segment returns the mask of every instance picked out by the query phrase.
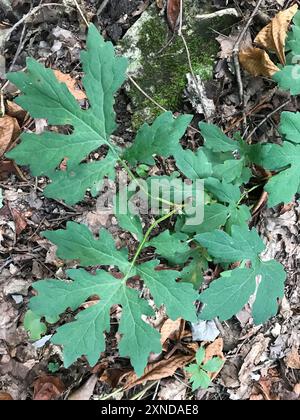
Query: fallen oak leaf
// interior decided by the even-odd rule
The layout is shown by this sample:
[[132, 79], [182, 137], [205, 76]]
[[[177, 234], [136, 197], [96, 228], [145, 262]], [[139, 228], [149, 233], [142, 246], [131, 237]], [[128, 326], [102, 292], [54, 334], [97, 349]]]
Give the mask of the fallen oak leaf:
[[136, 374], [132, 370], [126, 378], [124, 389], [128, 390], [137, 385], [150, 381], [156, 381], [165, 378], [173, 376], [177, 369], [182, 368], [187, 364], [191, 362], [195, 357], [195, 353], [192, 353], [188, 355], [183, 355], [181, 354], [172, 356], [168, 359], [164, 359], [158, 362], [148, 364], [142, 376], [139, 379]]
[[239, 55], [239, 59], [242, 66], [248, 72], [255, 77], [260, 76], [271, 77], [280, 70], [272, 61], [266, 51], [262, 50], [263, 49], [251, 47], [240, 51]]
[[83, 100], [87, 98], [85, 92], [81, 90], [78, 88], [76, 80], [75, 80], [68, 74], [62, 73], [62, 72], [58, 70], [54, 70], [54, 73], [58, 81], [62, 83], [65, 83], [68, 88], [70, 92], [75, 98], [75, 99], [79, 101]]
[[298, 9], [297, 3], [289, 8], [285, 10], [278, 13], [266, 27], [261, 30], [255, 39], [254, 42], [258, 45], [276, 53], [280, 61], [283, 66], [286, 62], [285, 53], [285, 45], [289, 26]]

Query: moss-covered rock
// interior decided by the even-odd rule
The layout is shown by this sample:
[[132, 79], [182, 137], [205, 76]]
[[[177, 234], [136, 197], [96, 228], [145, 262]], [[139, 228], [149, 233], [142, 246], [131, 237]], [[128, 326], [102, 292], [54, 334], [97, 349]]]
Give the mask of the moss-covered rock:
[[[148, 9], [126, 34], [121, 44], [122, 52], [129, 58], [131, 63], [129, 71], [144, 91], [162, 106], [170, 110], [175, 111], [180, 108], [183, 92], [186, 85], [186, 75], [190, 70], [186, 50], [182, 40], [178, 35], [171, 32], [164, 17], [160, 15], [154, 4]], [[201, 20], [195, 18], [196, 14], [208, 13], [207, 1], [205, 7], [201, 0], [186, 0], [185, 5], [184, 35], [190, 52], [192, 66], [195, 73], [201, 76], [202, 80], [207, 80], [211, 78], [215, 59], [219, 48], [215, 38], [215, 30], [223, 33], [232, 25], [234, 17], [228, 15]], [[134, 109], [133, 124], [137, 128], [145, 121], [150, 122], [162, 111], [131, 84], [129, 94], [133, 100]]]

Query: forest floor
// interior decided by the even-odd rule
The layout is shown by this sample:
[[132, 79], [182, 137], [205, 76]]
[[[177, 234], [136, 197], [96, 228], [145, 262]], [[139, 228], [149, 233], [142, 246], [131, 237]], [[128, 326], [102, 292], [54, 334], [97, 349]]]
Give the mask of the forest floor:
[[[281, 262], [287, 271], [286, 293], [277, 316], [262, 326], [253, 326], [250, 313], [246, 308], [236, 317], [225, 323], [214, 325], [217, 332], [214, 343], [226, 358], [225, 366], [208, 390], [192, 391], [185, 373], [180, 364], [187, 343], [192, 344], [194, 337], [189, 324], [179, 326], [169, 325], [172, 330], [166, 340], [166, 351], [163, 357], [155, 356], [151, 363], [161, 363], [161, 367], [156, 365], [156, 376], [149, 374], [142, 383], [129, 386], [132, 369], [128, 360], [118, 357], [116, 337], [111, 333], [108, 338], [107, 350], [96, 367], [90, 369], [84, 357], [67, 369], [63, 368], [61, 348], [50, 343], [51, 333], [38, 342], [31, 342], [22, 324], [34, 281], [57, 276], [65, 267], [55, 254], [55, 247], [39, 235], [41, 231], [63, 227], [69, 219], [86, 223], [95, 234], [104, 226], [120, 241], [132, 249], [131, 237], [118, 228], [115, 218], [97, 214], [96, 199], [89, 197], [78, 205], [71, 207], [43, 196], [46, 180], [32, 178], [26, 168], [20, 168], [2, 156], [0, 147], [0, 186], [3, 191], [4, 204], [0, 212], [0, 399], [69, 399], [142, 399], [251, 400], [299, 399], [300, 391], [300, 265], [299, 204], [296, 200], [288, 206], [268, 209], [259, 190], [252, 198], [254, 203], [260, 202], [251, 221], [251, 226], [256, 226], [267, 245], [267, 253]], [[86, 23], [82, 16], [94, 23], [105, 38], [118, 46], [127, 32], [143, 15], [153, 3], [157, 3], [157, 10], [166, 26], [170, 25], [163, 10], [165, 1], [135, 0], [78, 0], [78, 7], [74, 1], [55, 0], [59, 7], [38, 7], [48, 2], [41, 0], [0, 1], [0, 80], [5, 101], [13, 99], [15, 88], [5, 80], [5, 71], [20, 71], [26, 66], [26, 57], [31, 56], [50, 67], [71, 75], [79, 84], [82, 75], [79, 63], [79, 54], [86, 41]], [[248, 0], [236, 1], [215, 0], [210, 2], [214, 10], [232, 7], [237, 9], [240, 17], [229, 29], [228, 36], [218, 33], [220, 51], [214, 58], [214, 77], [205, 83], [208, 98], [214, 102], [214, 109], [211, 119], [229, 134], [246, 129], [253, 132], [254, 142], [279, 138], [278, 125], [281, 110], [295, 111], [300, 109], [298, 100], [279, 90], [269, 78], [253, 77], [242, 71], [245, 104], [241, 107], [239, 97], [239, 89], [232, 64], [232, 46], [253, 11], [256, 2]], [[134, 107], [124, 87], [119, 94], [116, 107], [119, 129], [115, 134], [125, 142], [132, 140], [134, 132], [131, 123]], [[253, 38], [264, 25], [279, 11], [290, 6], [294, 2], [281, 0], [265, 0], [249, 28], [249, 36]], [[183, 91], [178, 93], [182, 99], [174, 112], [193, 112], [195, 125], [204, 116], [196, 113]], [[27, 119], [22, 114], [16, 115], [23, 129], [41, 131], [46, 121]], [[192, 130], [184, 140], [191, 148], [199, 139]], [[163, 313], [157, 312], [157, 326], [166, 322]], [[169, 358], [178, 368], [174, 374], [168, 365]], [[4, 40], [6, 30], [14, 25], [16, 29]], [[20, 18], [34, 10], [20, 25]], [[243, 111], [246, 116], [246, 128], [243, 116]], [[165, 46], [157, 45], [158, 51]], [[274, 113], [285, 102], [284, 107]], [[170, 39], [173, 33], [170, 27]]]

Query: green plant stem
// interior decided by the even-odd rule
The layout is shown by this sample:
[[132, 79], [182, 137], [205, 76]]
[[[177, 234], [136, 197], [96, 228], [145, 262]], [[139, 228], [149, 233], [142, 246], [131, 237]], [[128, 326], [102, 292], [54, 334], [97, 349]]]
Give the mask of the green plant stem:
[[248, 190], [244, 193], [243, 194], [237, 204], [238, 205], [240, 205], [244, 198], [250, 193], [260, 187], [260, 185], [257, 185], [255, 186], [249, 190]]
[[121, 164], [133, 181], [135, 181], [142, 191], [149, 197], [168, 205], [169, 206], [173, 207], [176, 206], [176, 203], [170, 202], [161, 198], [157, 197], [153, 197], [139, 182], [125, 161], [121, 159], [119, 159], [119, 160]]
[[148, 229], [141, 243], [140, 243], [138, 248], [132, 261], [128, 271], [123, 280], [123, 283], [127, 283], [126, 282], [129, 277], [132, 270], [135, 265], [137, 260], [147, 241], [151, 233], [155, 227], [156, 227], [162, 222], [166, 220], [171, 217], [178, 212], [180, 205], [173, 210], [167, 214], [158, 219], [154, 221]]

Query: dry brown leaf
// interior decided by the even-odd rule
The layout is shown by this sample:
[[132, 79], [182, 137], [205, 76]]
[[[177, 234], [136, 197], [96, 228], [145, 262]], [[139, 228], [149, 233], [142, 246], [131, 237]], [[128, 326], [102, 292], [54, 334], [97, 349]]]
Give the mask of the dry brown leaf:
[[164, 359], [158, 362], [154, 363], [150, 363], [146, 368], [142, 377], [138, 378], [136, 374], [132, 371], [127, 377], [125, 382], [124, 389], [129, 389], [139, 384], [149, 381], [154, 381], [169, 377], [175, 373], [177, 369], [182, 368], [188, 364], [188, 363], [192, 362], [195, 356], [195, 353], [191, 353], [190, 355], [184, 355], [180, 354], [172, 356], [168, 359]]
[[64, 384], [62, 382], [59, 377], [48, 375], [44, 375], [36, 380], [34, 383], [34, 393], [33, 400], [54, 400], [58, 397], [64, 392], [65, 388]]
[[80, 101], [86, 99], [86, 93], [81, 90], [77, 87], [77, 83], [69, 74], [65, 74], [58, 70], [54, 70], [55, 75], [58, 81], [66, 84], [69, 90], [75, 98], [76, 100]]
[[180, 12], [180, 0], [168, 0], [167, 5], [167, 19], [170, 26], [172, 30], [175, 30], [177, 25]]
[[287, 35], [288, 29], [291, 22], [298, 9], [297, 3], [289, 8], [285, 10], [278, 13], [266, 27], [261, 30], [257, 36], [254, 41], [256, 44], [276, 53], [282, 65], [284, 65], [286, 61], [285, 56], [285, 46]]
[[79, 401], [86, 401], [90, 400], [90, 399], [93, 394], [96, 385], [98, 381], [98, 375], [94, 374], [78, 389], [71, 394], [68, 398], [68, 400]]
[[286, 366], [292, 369], [300, 369], [300, 356], [297, 348], [295, 346], [288, 354], [285, 359], [285, 362]]
[[239, 57], [240, 62], [244, 69], [248, 71], [252, 75], [256, 77], [259, 76], [272, 77], [275, 73], [279, 71], [279, 69], [272, 61], [269, 56], [265, 51], [258, 48], [249, 48], [244, 50], [240, 50]]
[[24, 215], [20, 213], [17, 209], [13, 208], [10, 209], [10, 210], [14, 220], [16, 232], [17, 237], [27, 226], [27, 221]]
[[18, 122], [15, 118], [5, 115], [6, 116], [0, 118], [0, 159], [8, 149], [11, 143], [17, 138], [20, 133], [20, 128]]
[[[205, 349], [205, 357], [203, 363], [204, 364], [210, 360], [214, 357], [218, 357], [222, 359], [225, 363], [226, 359], [224, 355], [223, 350], [224, 342], [222, 338], [218, 338], [212, 343], [208, 345]], [[217, 376], [222, 369], [222, 368], [218, 371], [210, 374], [210, 375], [213, 381]]]
[[12, 396], [9, 393], [0, 391], [0, 401], [9, 400], [13, 400]]
[[185, 323], [183, 319], [181, 318], [180, 318], [175, 321], [170, 320], [172, 319], [167, 319], [164, 323], [162, 327], [160, 332], [161, 334], [161, 343], [164, 348], [164, 345], [168, 339], [178, 341], [181, 337], [183, 330], [184, 332], [184, 327]]
[[22, 108], [14, 102], [10, 101], [7, 101], [6, 104], [6, 114], [17, 119], [19, 122], [23, 122], [27, 114], [27, 112]]

